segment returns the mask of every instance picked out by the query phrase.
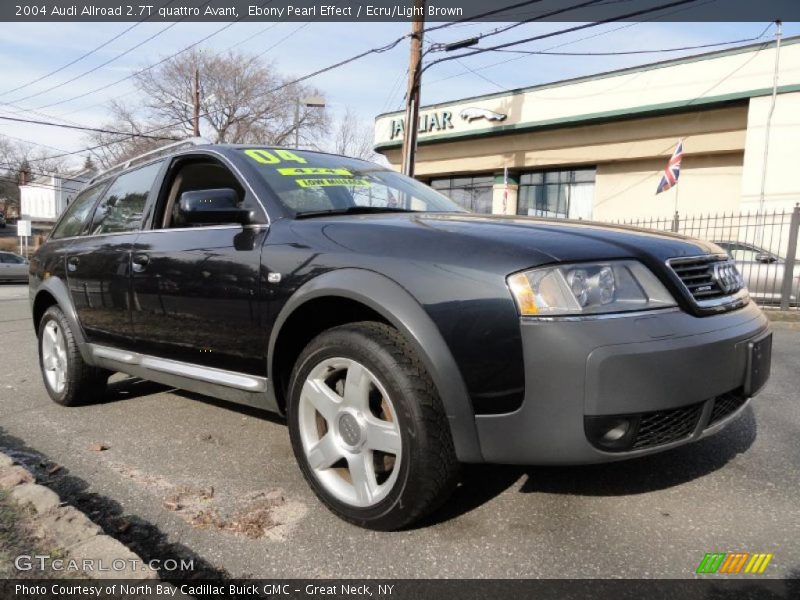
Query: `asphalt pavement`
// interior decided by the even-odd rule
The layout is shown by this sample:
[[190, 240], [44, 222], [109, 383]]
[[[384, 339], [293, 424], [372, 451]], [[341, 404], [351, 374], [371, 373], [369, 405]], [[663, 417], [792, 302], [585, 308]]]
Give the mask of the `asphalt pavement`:
[[[547, 467], [472, 466], [464, 469], [462, 484], [448, 504], [425, 523], [409, 531], [383, 533], [365, 531], [336, 519], [315, 499], [295, 465], [284, 422], [270, 415], [140, 381], [115, 376], [104, 404], [70, 409], [52, 404], [41, 384], [25, 286], [0, 285], [0, 448], [35, 468], [43, 480], [144, 557], [192, 556], [197, 571], [222, 577], [575, 577], [690, 578], [706, 552], [766, 552], [775, 554], [764, 577], [800, 577], [800, 402], [800, 329], [794, 324], [776, 324], [771, 382], [739, 419], [722, 433], [690, 446], [633, 461], [585, 467]], [[266, 524], [268, 535], [251, 537]]]

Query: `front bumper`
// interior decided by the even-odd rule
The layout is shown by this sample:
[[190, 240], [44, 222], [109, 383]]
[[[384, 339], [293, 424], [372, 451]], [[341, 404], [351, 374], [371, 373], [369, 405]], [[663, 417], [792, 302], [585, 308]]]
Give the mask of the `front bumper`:
[[[768, 331], [768, 320], [753, 303], [726, 314], [698, 318], [676, 309], [635, 315], [568, 319], [521, 319], [526, 378], [525, 397], [521, 407], [513, 413], [475, 416], [482, 454], [486, 462], [521, 464], [581, 464], [613, 461], [653, 453], [705, 437], [724, 427], [742, 411], [749, 401], [743, 394], [748, 368], [748, 344]], [[639, 415], [639, 428], [650, 427], [651, 438], [625, 451], [605, 451], [587, 439], [587, 416]], [[670, 430], [672, 435], [663, 435], [665, 427]]]

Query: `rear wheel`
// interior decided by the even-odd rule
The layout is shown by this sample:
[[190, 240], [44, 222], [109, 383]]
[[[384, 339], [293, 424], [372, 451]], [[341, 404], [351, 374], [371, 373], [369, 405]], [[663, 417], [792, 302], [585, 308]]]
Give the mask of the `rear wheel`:
[[66, 406], [73, 406], [101, 401], [110, 372], [89, 365], [83, 360], [68, 322], [61, 309], [55, 305], [48, 308], [43, 316], [39, 325], [39, 359], [44, 383], [49, 395], [56, 403]]
[[298, 358], [290, 383], [288, 409], [289, 429], [295, 454], [305, 477], [317, 495], [337, 515], [360, 526], [383, 530], [399, 529], [435, 509], [448, 497], [456, 482], [458, 467], [445, 413], [430, 377], [410, 344], [393, 328], [381, 323], [363, 322], [336, 327], [321, 334], [311, 342]]

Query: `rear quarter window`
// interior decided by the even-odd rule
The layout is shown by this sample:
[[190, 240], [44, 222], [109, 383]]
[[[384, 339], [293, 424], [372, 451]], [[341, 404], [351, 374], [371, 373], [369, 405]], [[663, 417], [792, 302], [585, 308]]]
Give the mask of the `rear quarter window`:
[[56, 239], [80, 235], [93, 210], [96, 203], [105, 188], [105, 183], [80, 192], [67, 208], [64, 214], [52, 232], [50, 238]]

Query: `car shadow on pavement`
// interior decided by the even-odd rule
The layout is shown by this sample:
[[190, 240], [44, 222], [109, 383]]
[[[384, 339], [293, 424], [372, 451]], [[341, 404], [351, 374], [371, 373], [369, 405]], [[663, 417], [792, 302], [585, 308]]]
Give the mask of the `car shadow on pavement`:
[[98, 403], [105, 404], [161, 393], [175, 391], [174, 388], [136, 377], [126, 377], [122, 379], [112, 378]]
[[62, 502], [79, 510], [95, 523], [101, 527], [104, 533], [118, 540], [137, 554], [146, 564], [155, 559], [160, 561], [159, 565], [170, 564], [170, 559], [177, 561], [178, 566], [183, 561], [193, 561], [193, 569], [170, 571], [159, 568], [158, 576], [161, 580], [174, 583], [201, 578], [221, 581], [229, 578], [229, 573], [213, 565], [182, 544], [169, 541], [167, 535], [155, 525], [135, 515], [125, 512], [121, 505], [113, 499], [91, 491], [89, 483], [70, 473], [68, 469], [34, 449], [27, 446], [24, 441], [8, 433], [0, 427], [0, 451], [7, 454], [34, 474], [38, 484], [48, 487], [58, 494]]
[[189, 399], [205, 403], [216, 407], [234, 411], [243, 415], [245, 415], [279, 424], [286, 425], [286, 420], [283, 416], [265, 409], [259, 408], [219, 399], [188, 391], [175, 389], [177, 390], [169, 390], [176, 395]]
[[495, 498], [521, 480], [520, 493], [568, 494], [590, 496], [621, 496], [641, 494], [680, 485], [709, 474], [721, 468], [753, 445], [757, 434], [756, 418], [749, 406], [736, 421], [715, 435], [695, 443], [644, 457], [617, 462], [592, 465], [546, 467], [499, 465], [464, 465], [460, 482], [452, 497], [437, 511], [416, 525], [422, 528], [445, 522], [472, 511]]

